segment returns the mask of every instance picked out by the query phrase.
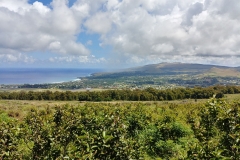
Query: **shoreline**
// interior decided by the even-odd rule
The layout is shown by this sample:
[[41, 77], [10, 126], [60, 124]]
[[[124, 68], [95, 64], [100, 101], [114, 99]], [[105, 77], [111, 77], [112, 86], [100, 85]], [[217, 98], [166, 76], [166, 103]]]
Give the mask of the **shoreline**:
[[28, 68], [30, 69], [23, 68], [17, 69], [19, 68], [0, 68], [0, 78], [1, 76], [0, 82], [0, 86], [12, 86], [33, 85], [45, 85], [58, 84], [72, 82], [78, 81], [83, 79], [84, 78], [89, 77], [96, 73], [103, 71], [103, 69], [91, 69], [67, 68], [62, 68], [64, 69], [58, 68], [33, 68]]

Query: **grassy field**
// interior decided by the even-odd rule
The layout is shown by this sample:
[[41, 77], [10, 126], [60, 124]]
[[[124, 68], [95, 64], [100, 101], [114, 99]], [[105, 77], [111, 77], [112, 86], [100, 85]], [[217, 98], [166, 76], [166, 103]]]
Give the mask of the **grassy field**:
[[[56, 107], [63, 106], [67, 104], [71, 106], [82, 106], [86, 103], [104, 103], [108, 104], [111, 103], [116, 104], [116, 103], [120, 104], [133, 103], [138, 103], [140, 102], [133, 101], [120, 101], [100, 102], [89, 102], [69, 101], [39, 101], [35, 100], [31, 101], [25, 100], [0, 100], [0, 110], [4, 111], [6, 113], [11, 117], [13, 117], [17, 119], [22, 120], [28, 112], [32, 109], [45, 110], [46, 108], [50, 109], [54, 111]], [[200, 99], [196, 100], [192, 99], [188, 99], [184, 100], [164, 101], [143, 101], [140, 103], [146, 104], [149, 106], [157, 104], [159, 106], [163, 106], [161, 107], [167, 106], [170, 104], [184, 105], [188, 105], [195, 104], [193, 105], [200, 104], [198, 105], [204, 104], [209, 100], [207, 99]], [[224, 100], [228, 102], [239, 101], [240, 99], [240, 94], [226, 94]]]
[[56, 106], [61, 106], [67, 103], [71, 105], [82, 104], [77, 101], [67, 101], [69, 102], [63, 101], [36, 101], [18, 100], [0, 100], [0, 110], [1, 110], [5, 112], [11, 117], [13, 117], [17, 119], [22, 120], [29, 111], [31, 111], [31, 109], [45, 110], [47, 108], [54, 110]]
[[240, 94], [225, 94], [224, 96], [227, 102], [228, 101], [239, 101], [240, 99]]
[[39, 101], [33, 100], [35, 101], [19, 100], [0, 100], [0, 110], [4, 111], [6, 113], [11, 117], [15, 118], [19, 120], [22, 120], [25, 116], [31, 109], [44, 110], [48, 108], [49, 109], [54, 111], [56, 107], [63, 106], [67, 104], [71, 106], [82, 106], [87, 103], [99, 103], [114, 104], [139, 103], [147, 104], [147, 106], [156, 105], [156, 104], [163, 107], [172, 104], [181, 104], [185, 105], [190, 104], [201, 104], [207, 102], [207, 99], [197, 100], [197, 101], [190, 99], [189, 100], [185, 100], [167, 101], [144, 101], [140, 102], [132, 101], [120, 101], [100, 102], [89, 102], [69, 101]]

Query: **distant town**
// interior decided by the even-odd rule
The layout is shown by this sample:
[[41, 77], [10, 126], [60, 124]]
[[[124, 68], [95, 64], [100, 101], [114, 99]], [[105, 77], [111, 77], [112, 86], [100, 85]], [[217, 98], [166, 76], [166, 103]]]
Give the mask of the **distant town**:
[[75, 77], [79, 79], [77, 80], [67, 82], [57, 83], [35, 84], [18, 84], [10, 85], [0, 84], [0, 89], [25, 89], [29, 88], [36, 89], [52, 89], [75, 90], [107, 89], [145, 89], [151, 87], [157, 89], [167, 89], [183, 87], [188, 87], [190, 88], [198, 86], [199, 87], [206, 87], [216, 85], [240, 85], [240, 76], [239, 67], [234, 68], [230, 67], [197, 64], [179, 63], [162, 63], [156, 64], [148, 65], [132, 69], [128, 69], [124, 71], [118, 72], [114, 72], [96, 73], [91, 76], [85, 77]]

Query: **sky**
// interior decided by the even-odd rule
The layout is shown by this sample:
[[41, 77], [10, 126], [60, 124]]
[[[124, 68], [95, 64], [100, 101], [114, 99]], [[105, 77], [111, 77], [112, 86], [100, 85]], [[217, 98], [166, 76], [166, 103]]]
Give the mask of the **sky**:
[[0, 68], [8, 67], [37, 68], [43, 67], [66, 68], [124, 68], [166, 62], [198, 63], [231, 66], [240, 66], [240, 0], [41, 0], [37, 1], [33, 0], [0, 0]]

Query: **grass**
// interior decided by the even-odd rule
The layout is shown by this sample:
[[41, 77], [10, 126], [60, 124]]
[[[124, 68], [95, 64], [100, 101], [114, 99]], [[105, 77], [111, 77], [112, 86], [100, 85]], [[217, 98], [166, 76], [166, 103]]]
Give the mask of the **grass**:
[[8, 114], [9, 117], [12, 117], [19, 120], [22, 120], [30, 110], [34, 108], [34, 109], [43, 110], [47, 108], [49, 108], [53, 111], [56, 106], [61, 106], [67, 103], [68, 103], [71, 105], [81, 104], [77, 101], [45, 101], [36, 101], [18, 100], [0, 100], [0, 110], [1, 110]]
[[[115, 104], [138, 103], [140, 102], [132, 101], [120, 101], [100, 102], [89, 102], [69, 101], [39, 101], [35, 100], [31, 101], [27, 100], [0, 100], [0, 111], [2, 111], [8, 115], [10, 117], [12, 117], [19, 120], [22, 120], [31, 109], [45, 110], [44, 109], [48, 108], [51, 110], [55, 110], [55, 107], [60, 106], [60, 107], [65, 105], [66, 104], [73, 106], [81, 106], [85, 104], [86, 103], [103, 103], [110, 104], [108, 103]], [[148, 106], [156, 106], [167, 107], [171, 105], [179, 107], [189, 105], [200, 105], [205, 103], [209, 100], [207, 99], [199, 99], [195, 101], [194, 99], [188, 99], [184, 100], [164, 101], [142, 101], [141, 103], [145, 104]], [[226, 94], [224, 98], [225, 100], [229, 102], [238, 101], [240, 100], [240, 94]], [[5, 117], [5, 114], [1, 115]]]
[[[19, 120], [22, 120], [31, 109], [45, 110], [44, 109], [48, 108], [55, 111], [55, 107], [60, 106], [60, 107], [65, 105], [66, 104], [73, 106], [81, 106], [85, 104], [86, 103], [98, 103], [115, 104], [138, 103], [140, 102], [132, 101], [120, 101], [100, 102], [89, 102], [69, 101], [39, 101], [35, 100], [31, 101], [27, 100], [0, 100], [0, 111], [4, 111], [3, 112], [8, 114], [9, 117], [12, 117]], [[165, 107], [165, 106], [169, 106], [171, 104], [177, 104], [181, 105], [190, 104], [198, 104], [206, 102], [208, 100], [197, 100], [197, 103], [195, 100], [189, 99], [190, 100], [186, 100], [166, 101], [142, 101], [141, 103], [145, 104], [148, 106], [156, 106], [154, 105]]]
[[226, 100], [227, 101], [231, 102], [232, 101], [239, 101], [240, 99], [240, 94], [225, 94], [224, 97]]

